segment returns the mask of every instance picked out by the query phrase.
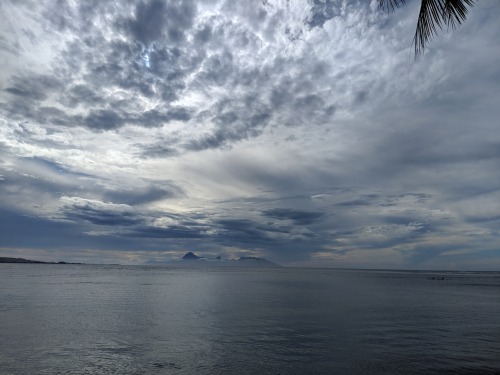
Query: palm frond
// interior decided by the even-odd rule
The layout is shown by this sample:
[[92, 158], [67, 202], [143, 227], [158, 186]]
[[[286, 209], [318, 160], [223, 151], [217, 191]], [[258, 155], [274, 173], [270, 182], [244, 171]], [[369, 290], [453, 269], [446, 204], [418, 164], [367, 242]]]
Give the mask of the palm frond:
[[449, 28], [454, 29], [460, 25], [466, 19], [466, 15], [469, 7], [473, 5], [475, 0], [421, 0], [421, 6], [414, 38], [415, 58], [424, 52], [426, 45], [437, 33], [437, 27], [441, 28], [444, 23]]
[[379, 0], [379, 7], [380, 9], [384, 9], [388, 11], [392, 11], [396, 8], [405, 3], [405, 0]]
[[454, 29], [460, 25], [464, 21], [465, 21], [468, 10], [468, 7], [474, 6], [474, 0], [447, 0], [446, 3], [444, 13], [446, 23], [448, 27]]
[[[444, 25], [452, 29], [457, 28], [466, 18], [469, 7], [473, 6], [476, 0], [421, 0], [421, 4], [415, 34], [413, 40], [416, 58], [423, 53], [428, 42], [437, 34], [438, 28], [442, 29]], [[379, 8], [389, 11], [392, 11], [405, 3], [405, 0], [378, 0]]]
[[421, 4], [414, 38], [415, 56], [419, 56], [424, 51], [426, 43], [432, 39], [437, 33], [437, 27], [442, 28], [442, 24], [444, 16], [446, 0], [421, 0]]

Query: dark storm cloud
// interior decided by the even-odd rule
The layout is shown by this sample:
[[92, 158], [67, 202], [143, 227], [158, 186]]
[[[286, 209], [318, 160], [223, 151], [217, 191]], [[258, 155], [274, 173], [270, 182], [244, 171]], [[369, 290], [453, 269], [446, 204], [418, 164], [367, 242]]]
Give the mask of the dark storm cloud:
[[22, 77], [16, 76], [11, 78], [10, 82], [11, 86], [6, 88], [5, 91], [10, 94], [19, 98], [36, 101], [41, 101], [45, 99], [53, 92], [62, 88], [62, 83], [55, 77], [47, 75], [37, 75], [39, 74]]
[[380, 195], [374, 194], [370, 194], [368, 195], [362, 195], [358, 196], [354, 199], [353, 199], [346, 201], [342, 201], [335, 204], [337, 206], [342, 207], [369, 206], [370, 206], [376, 203]]
[[219, 125], [213, 132], [208, 134], [201, 138], [188, 142], [185, 146], [186, 149], [192, 151], [198, 151], [210, 149], [222, 148], [237, 141], [250, 138], [255, 137], [261, 133], [263, 129], [268, 123], [271, 117], [270, 113], [266, 112], [260, 113], [250, 113], [243, 111], [237, 114], [233, 112], [222, 113], [218, 114], [212, 118], [213, 122]]
[[182, 238], [192, 239], [207, 238], [209, 237], [202, 228], [195, 228], [187, 226], [177, 225], [172, 225], [167, 227], [157, 227], [151, 226], [137, 227], [123, 233], [124, 236], [148, 238], [162, 238], [166, 239], [173, 238], [173, 239]]
[[3, 103], [0, 102], [0, 109], [3, 109], [8, 115], [10, 119], [14, 121], [25, 122], [28, 120], [41, 124], [45, 124], [69, 126], [74, 125], [77, 121], [81, 122], [81, 117], [76, 117], [69, 115], [65, 112], [57, 108], [49, 106], [42, 106], [33, 104], [33, 101], [28, 100], [11, 99]]
[[[154, 127], [160, 127], [172, 121], [188, 122], [191, 118], [191, 110], [181, 107], [167, 107], [162, 110], [155, 109], [146, 111], [142, 113], [129, 113], [125, 110], [120, 110], [120, 107], [129, 108], [133, 105], [133, 100], [122, 102], [111, 106], [119, 109], [119, 111], [104, 109], [90, 110], [88, 114], [84, 116], [78, 115], [71, 115], [57, 107], [37, 106], [32, 105], [28, 102], [17, 101], [11, 102], [8, 105], [0, 104], [0, 108], [3, 108], [10, 112], [12, 119], [23, 120], [29, 119], [39, 124], [56, 125], [72, 127], [77, 126], [84, 126], [91, 130], [96, 132], [107, 131], [118, 129], [128, 124], [149, 128]], [[94, 95], [91, 101], [95, 103], [102, 103], [102, 99]], [[86, 101], [82, 99], [72, 101], [80, 105]], [[69, 101], [74, 99], [70, 97]]]
[[245, 219], [219, 219], [214, 222], [221, 228], [221, 230], [217, 237], [223, 243], [231, 242], [242, 243], [267, 244], [271, 244], [275, 241], [269, 236], [267, 232], [259, 228], [259, 224], [251, 220]]
[[188, 142], [185, 146], [186, 149], [192, 151], [200, 151], [210, 149], [222, 148], [233, 142], [257, 136], [260, 132], [259, 129], [255, 129], [251, 127], [242, 127], [240, 128], [232, 128], [228, 129], [220, 128], [215, 131], [211, 134], [209, 134], [200, 139]]
[[69, 87], [65, 93], [65, 95], [61, 98], [61, 102], [68, 107], [73, 108], [79, 105], [90, 105], [94, 106], [98, 104], [102, 101], [102, 97], [94, 90], [93, 90], [88, 86], [81, 84], [77, 84]]
[[236, 67], [234, 66], [232, 53], [224, 49], [222, 53], [209, 57], [205, 60], [202, 66], [202, 70], [198, 74], [197, 78], [201, 81], [218, 86], [223, 86], [231, 77], [235, 72]]
[[[13, 117], [28, 118], [39, 123], [63, 126], [82, 126], [97, 132], [113, 131], [128, 125], [147, 127], [159, 127], [175, 120], [192, 124], [202, 120], [213, 125], [213, 129], [198, 138], [186, 140], [178, 145], [189, 151], [224, 148], [240, 141], [258, 136], [274, 121], [273, 113], [278, 110], [286, 114], [293, 108], [301, 108], [302, 116], [279, 116], [285, 124], [296, 125], [306, 121], [314, 123], [331, 115], [332, 105], [315, 93], [311, 80], [326, 72], [325, 63], [310, 64], [306, 61], [286, 61], [278, 58], [273, 65], [259, 69], [243, 67], [236, 54], [240, 49], [258, 47], [260, 40], [252, 31], [235, 22], [217, 17], [205, 18], [195, 25], [196, 5], [190, 2], [153, 1], [114, 5], [98, 2], [73, 6], [64, 1], [48, 9], [44, 14], [48, 23], [59, 30], [76, 32], [80, 38], [66, 41], [63, 51], [57, 57], [57, 69], [43, 77], [29, 74], [23, 82], [14, 82], [8, 89], [11, 95], [32, 97], [35, 102], [54, 99], [64, 107], [38, 104], [20, 106], [14, 99], [4, 105]], [[223, 88], [222, 99], [202, 110], [170, 106], [187, 88], [187, 77], [195, 73], [191, 90], [217, 86]], [[248, 11], [246, 21], [255, 26], [261, 25], [267, 17], [264, 9], [236, 6], [232, 11]], [[277, 77], [271, 87], [279, 87], [281, 81], [295, 82], [295, 78], [282, 72], [298, 67], [306, 72], [300, 81], [284, 86], [269, 97], [269, 76]], [[138, 102], [138, 97], [162, 102], [155, 108], [146, 110]], [[242, 96], [232, 97], [233, 89], [244, 86], [246, 91]], [[118, 38], [110, 34], [109, 29], [119, 34], [127, 33], [131, 38]], [[55, 87], [51, 80], [65, 93], [56, 97], [52, 93]], [[124, 90], [115, 98], [108, 93], [118, 88]], [[150, 157], [161, 153], [145, 150], [144, 157]], [[187, 32], [194, 36], [189, 41], [183, 37]], [[216, 53], [205, 54], [209, 47]], [[208, 117], [200, 114], [211, 113]]]
[[117, 203], [121, 203], [133, 206], [148, 203], [154, 202], [159, 200], [177, 197], [183, 194], [181, 189], [173, 184], [169, 184], [163, 181], [162, 186], [167, 186], [168, 188], [156, 186], [148, 186], [144, 188], [140, 188], [113, 190], [104, 190], [103, 196], [106, 201]]
[[212, 29], [209, 25], [205, 25], [201, 27], [195, 32], [195, 37], [197, 41], [201, 43], [205, 43], [209, 41], [211, 39], [212, 35]]
[[109, 110], [99, 110], [91, 112], [86, 116], [84, 120], [84, 124], [89, 128], [93, 130], [111, 130], [121, 126], [124, 124], [124, 119], [119, 116], [116, 112]]
[[88, 235], [103, 237], [111, 236], [116, 238], [127, 237], [160, 239], [161, 238], [210, 238], [209, 232], [214, 227], [206, 223], [206, 216], [198, 214], [179, 214], [163, 212], [141, 208], [138, 205], [164, 198], [172, 193], [165, 190], [155, 189], [140, 192], [120, 191], [107, 192], [105, 195], [112, 197], [117, 201], [127, 201], [131, 204], [119, 204], [92, 199], [88, 199], [75, 196], [71, 197], [65, 196], [61, 198], [62, 205], [60, 209], [60, 216], [54, 219], [73, 222], [77, 225], [84, 224]]
[[184, 37], [184, 30], [191, 28], [193, 24], [193, 19], [196, 13], [196, 8], [195, 4], [189, 1], [169, 2], [158, 0], [154, 0], [147, 2], [140, 2], [135, 8], [135, 13], [133, 18], [124, 22], [132, 34], [137, 40], [145, 44], [158, 40], [165, 36], [170, 40], [176, 42], [182, 41]]
[[293, 257], [295, 253], [299, 254], [303, 249], [300, 244], [307, 240], [312, 247], [316, 243], [317, 237], [315, 233], [309, 232], [306, 233], [298, 231], [294, 226], [286, 225], [279, 225], [272, 223], [266, 223], [248, 219], [236, 218], [226, 218], [213, 220], [213, 225], [216, 230], [214, 237], [215, 241], [223, 245], [256, 246], [261, 246], [267, 249], [273, 249], [280, 248], [286, 250], [288, 256]]
[[398, 206], [400, 200], [405, 199], [409, 199], [417, 203], [424, 203], [428, 201], [432, 196], [432, 195], [421, 193], [413, 193], [391, 194], [383, 194], [379, 193], [377, 194], [357, 194], [355, 198], [344, 201], [340, 201], [335, 203], [335, 207], [355, 207], [360, 206], [387, 207]]
[[[404, 225], [408, 225], [408, 224], [418, 220], [421, 219], [420, 217], [410, 216], [402, 214], [398, 215], [392, 215], [388, 214], [390, 215], [385, 215], [380, 218], [380, 221], [387, 224]], [[425, 225], [419, 224], [418, 232], [419, 231], [425, 231], [430, 229], [431, 224], [427, 224]]]
[[393, 197], [398, 198], [409, 198], [413, 199], [418, 203], [425, 203], [429, 201], [433, 196], [431, 194], [421, 193], [401, 193], [403, 194], [396, 195], [391, 196], [391, 200]]
[[165, 123], [168, 123], [174, 120], [185, 122], [189, 121], [192, 115], [192, 111], [186, 108], [182, 107], [168, 107], [163, 111], [155, 110], [157, 109], [147, 111], [142, 114], [131, 122], [147, 127], [151, 127], [158, 126]]
[[[13, 118], [28, 118], [42, 124], [69, 126], [83, 126], [97, 132], [115, 130], [129, 124], [147, 127], [157, 127], [172, 121], [189, 121], [193, 115], [188, 108], [167, 105], [179, 98], [179, 93], [185, 89], [185, 77], [202, 62], [203, 51], [198, 48], [180, 47], [173, 46], [171, 42], [181, 42], [184, 38], [184, 32], [193, 27], [196, 5], [190, 2], [165, 2], [161, 1], [141, 2], [131, 8], [127, 3], [116, 6], [100, 2], [75, 6], [63, 1], [55, 7], [49, 6], [44, 13], [47, 26], [76, 33], [79, 37], [66, 41], [64, 47], [56, 57], [56, 63], [52, 71], [43, 75], [33, 73], [26, 70], [22, 76], [11, 76], [4, 90], [7, 100], [1, 105]], [[147, 110], [137, 102], [137, 96], [161, 101], [161, 105]], [[110, 36], [109, 28], [119, 33], [125, 30], [134, 38], [124, 39]], [[109, 95], [109, 90], [117, 92], [117, 88], [123, 90], [115, 97]], [[123, 18], [129, 9], [134, 11], [132, 18]], [[59, 103], [63, 107], [44, 104], [50, 101]], [[30, 100], [19, 105], [19, 98]], [[108, 30], [98, 27], [104, 22]], [[53, 108], [51, 113], [45, 108]]]
[[500, 215], [487, 215], [480, 217], [476, 217], [466, 218], [467, 221], [473, 223], [490, 223], [495, 224], [500, 223]]
[[93, 224], [100, 225], [125, 226], [139, 224], [143, 220], [132, 212], [107, 210], [96, 206], [89, 202], [82, 204], [78, 204], [68, 205], [63, 208], [64, 216], [69, 220], [80, 222], [82, 220]]
[[325, 215], [320, 212], [315, 212], [303, 211], [292, 209], [285, 209], [277, 208], [264, 211], [263, 214], [264, 216], [280, 220], [290, 220], [296, 225], [308, 225], [312, 224], [317, 221]]
[[[133, 250], [142, 249], [158, 250], [165, 247], [165, 236], [157, 238], [162, 241], [156, 242], [154, 237], [149, 237], [149, 241], [144, 241], [144, 237], [124, 234], [119, 232], [96, 235], [89, 235], [87, 231], [91, 231], [94, 224], [81, 220], [77, 222], [54, 220], [41, 216], [31, 215], [15, 210], [0, 207], [0, 225], [2, 237], [2, 241], [0, 246], [10, 248], [50, 249], [50, 251], [60, 249], [64, 251], [64, 255], [50, 256], [46, 261], [54, 261], [75, 259], [73, 252], [82, 248], [109, 249]], [[37, 255], [24, 257], [37, 260]], [[132, 228], [129, 224], [122, 228]], [[177, 240], [182, 237], [176, 236]]]
[[75, 194], [82, 191], [82, 186], [93, 177], [89, 174], [71, 171], [60, 164], [51, 161], [38, 158], [20, 158], [15, 169], [0, 170], [2, 177], [0, 184], [0, 201], [5, 207], [18, 206], [20, 211], [24, 210], [28, 212], [32, 211], [33, 207], [41, 207], [48, 200], [56, 200], [65, 194]]
[[151, 144], [143, 145], [137, 145], [141, 150], [139, 154], [140, 157], [148, 159], [151, 158], [167, 158], [177, 156], [179, 155], [179, 151], [176, 148], [170, 147], [162, 142], [162, 143]]
[[82, 228], [76, 228], [71, 223], [50, 221], [46, 218], [29, 215], [16, 209], [9, 209], [5, 207], [0, 207], [1, 246], [10, 247], [29, 247], [34, 248], [70, 246], [72, 241], [76, 239], [82, 240], [81, 235]]
[[[102, 181], [98, 176], [69, 170], [59, 163], [37, 158], [26, 158], [20, 161], [17, 170], [0, 170], [2, 177], [0, 181], [0, 192], [5, 200], [4, 204], [11, 204], [16, 202], [20, 194], [25, 195], [24, 202], [30, 202], [33, 198], [36, 203], [43, 204], [42, 200], [38, 202], [36, 197], [53, 197], [50, 199], [58, 199], [63, 196], [79, 196], [81, 200], [65, 201], [64, 217], [73, 220], [86, 220], [92, 223], [110, 224], [114, 216], [120, 216], [123, 209], [125, 217], [124, 223], [133, 223], [138, 222], [132, 213], [137, 212], [133, 206], [147, 204], [161, 200], [170, 199], [184, 196], [184, 191], [172, 181], [163, 181], [159, 182], [144, 179], [137, 181], [134, 186], [121, 186], [114, 184], [108, 185], [110, 181]], [[99, 219], [99, 210], [104, 210], [102, 219]], [[95, 200], [101, 200], [111, 205], [105, 205]]]
[[184, 122], [189, 121], [191, 115], [189, 110], [185, 108], [174, 108], [165, 109], [163, 112], [158, 110], [150, 110], [138, 115], [123, 113], [119, 116], [117, 112], [110, 110], [99, 110], [91, 112], [84, 118], [84, 124], [90, 129], [94, 131], [103, 131], [116, 129], [128, 124], [132, 124], [144, 127], [158, 127], [175, 120]]
[[166, 23], [165, 15], [166, 13], [166, 5], [164, 1], [151, 1], [147, 3], [142, 2], [136, 6], [135, 17], [131, 21], [130, 19], [127, 25], [134, 36], [141, 42], [146, 43], [160, 38], [163, 32], [163, 28]]
[[144, 219], [134, 212], [130, 206], [124, 205], [109, 204], [97, 201], [81, 199], [69, 199], [64, 205], [62, 209], [65, 217], [70, 220], [77, 221], [82, 220], [93, 224], [100, 225], [125, 226], [140, 224]]
[[[284, 60], [276, 57], [272, 65], [259, 73], [255, 90], [259, 97], [264, 97], [263, 104], [267, 106], [269, 112], [279, 119], [280, 124], [287, 126], [294, 127], [306, 125], [311, 126], [328, 124], [332, 119], [340, 105], [334, 95], [324, 95], [333, 87], [322, 87], [321, 82], [328, 80], [329, 63], [321, 61], [311, 61], [306, 57], [298, 59]], [[273, 83], [259, 82], [261, 78], [273, 76]], [[296, 76], [288, 72], [298, 70], [302, 72], [301, 76]], [[350, 95], [346, 92], [345, 97]]]

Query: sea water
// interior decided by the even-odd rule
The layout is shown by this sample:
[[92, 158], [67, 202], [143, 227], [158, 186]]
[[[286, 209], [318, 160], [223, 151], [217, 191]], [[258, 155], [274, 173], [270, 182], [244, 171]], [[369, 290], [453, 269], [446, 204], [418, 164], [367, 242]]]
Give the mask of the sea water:
[[0, 374], [484, 374], [500, 372], [500, 273], [387, 271], [282, 268], [270, 269], [236, 268], [172, 268], [166, 267], [24, 264], [0, 264]]

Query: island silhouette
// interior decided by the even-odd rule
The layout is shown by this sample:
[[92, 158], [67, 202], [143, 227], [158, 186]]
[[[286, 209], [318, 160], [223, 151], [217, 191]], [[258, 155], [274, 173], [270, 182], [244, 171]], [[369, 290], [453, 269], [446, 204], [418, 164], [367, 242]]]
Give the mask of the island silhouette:
[[[205, 267], [210, 266], [223, 266], [246, 267], [282, 267], [282, 266], [262, 258], [249, 256], [245, 257], [243, 256], [237, 259], [226, 259], [219, 256], [212, 258], [199, 256], [190, 251], [183, 256], [179, 261], [155, 262], [152, 264], [161, 264], [178, 265], [201, 266]], [[40, 264], [86, 264], [84, 263], [76, 263], [60, 261], [58, 262], [52, 262], [9, 257], [0, 257], [0, 263], [17, 263]]]
[[213, 258], [208, 258], [199, 256], [194, 253], [190, 251], [182, 257], [181, 261], [186, 263], [199, 265], [210, 266], [226, 266], [249, 267], [282, 267], [275, 263], [270, 261], [263, 258], [248, 256], [243, 256], [237, 259], [225, 259], [220, 256]]
[[20, 263], [41, 264], [82, 264], [80, 263], [72, 263], [63, 261], [55, 262], [50, 262], [35, 260], [31, 260], [22, 258], [6, 257], [0, 257], [0, 263]]

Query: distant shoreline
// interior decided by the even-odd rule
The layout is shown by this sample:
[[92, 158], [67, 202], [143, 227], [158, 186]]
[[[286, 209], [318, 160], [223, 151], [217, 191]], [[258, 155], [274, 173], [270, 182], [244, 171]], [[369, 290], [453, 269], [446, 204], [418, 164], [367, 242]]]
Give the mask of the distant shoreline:
[[31, 260], [22, 258], [4, 257], [0, 257], [0, 263], [4, 263], [33, 264], [84, 264], [82, 263], [76, 263], [60, 261], [58, 262], [48, 262], [35, 260]]

